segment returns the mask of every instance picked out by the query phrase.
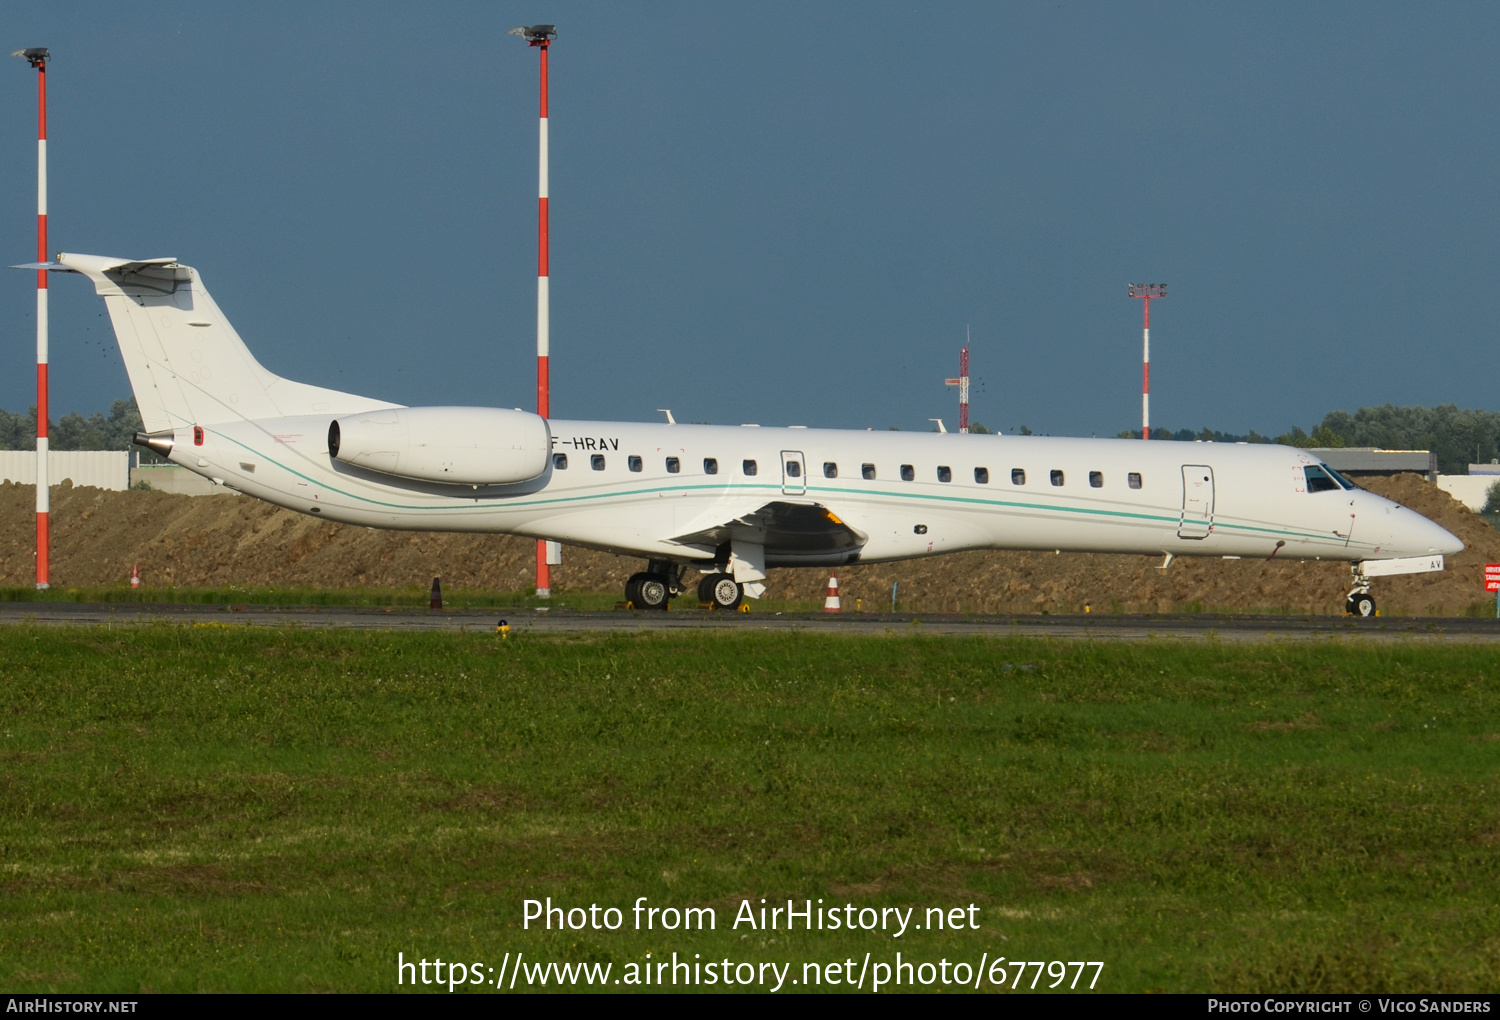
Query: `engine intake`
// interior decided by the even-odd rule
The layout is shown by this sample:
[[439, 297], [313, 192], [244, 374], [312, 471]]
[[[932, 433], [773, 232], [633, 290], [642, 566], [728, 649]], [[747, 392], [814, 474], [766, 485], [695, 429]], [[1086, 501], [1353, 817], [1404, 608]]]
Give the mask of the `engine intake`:
[[360, 413], [331, 421], [328, 436], [329, 455], [335, 460], [365, 469], [402, 478], [467, 485], [495, 485], [525, 482], [544, 475], [550, 463], [551, 441], [547, 421], [536, 414], [515, 410], [466, 407], [417, 407], [385, 409]]

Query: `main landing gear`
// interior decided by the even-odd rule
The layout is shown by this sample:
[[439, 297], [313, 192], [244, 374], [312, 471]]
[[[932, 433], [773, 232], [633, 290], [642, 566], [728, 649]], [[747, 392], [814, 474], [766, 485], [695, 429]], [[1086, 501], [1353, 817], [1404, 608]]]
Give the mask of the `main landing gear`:
[[683, 594], [682, 575], [684, 568], [665, 561], [649, 561], [647, 570], [631, 576], [625, 585], [625, 597], [633, 608], [645, 610], [667, 610], [669, 600]]
[[[631, 607], [640, 610], [666, 610], [670, 600], [685, 593], [682, 575], [685, 568], [663, 561], [650, 561], [647, 570], [630, 576], [625, 588], [626, 598]], [[703, 577], [697, 588], [699, 601], [715, 609], [731, 611], [739, 608], [744, 598], [744, 587], [728, 573], [716, 572]]]
[[700, 603], [708, 604], [711, 608], [731, 611], [738, 608], [743, 600], [744, 594], [742, 586], [728, 573], [717, 572], [704, 576], [698, 587], [698, 595]]

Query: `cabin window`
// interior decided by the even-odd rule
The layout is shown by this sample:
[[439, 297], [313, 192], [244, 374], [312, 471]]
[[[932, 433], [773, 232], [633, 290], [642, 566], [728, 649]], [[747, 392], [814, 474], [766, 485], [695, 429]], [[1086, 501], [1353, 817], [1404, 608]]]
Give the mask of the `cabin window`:
[[939, 466], [937, 469], [937, 477], [940, 482], [947, 483], [951, 482], [952, 478], [952, 472], [950, 466]]
[[591, 456], [591, 466], [594, 471], [604, 471], [606, 462], [604, 454], [596, 454]]
[[976, 467], [974, 470], [974, 479], [977, 484], [989, 484], [989, 473], [987, 468], [983, 467]]
[[903, 481], [914, 481], [914, 467], [909, 464], [904, 464], [900, 466], [900, 476]]
[[823, 473], [825, 478], [838, 478], [838, 468], [836, 462], [825, 462], [823, 466]]
[[554, 453], [552, 459], [554, 468], [558, 470], [566, 470], [568, 466], [568, 459], [566, 453]]
[[755, 476], [758, 470], [756, 461], [752, 459], [747, 459], [742, 462], [743, 474], [747, 476]]
[[1103, 487], [1104, 482], [1102, 472], [1096, 471], [1089, 471], [1089, 483], [1091, 487], [1098, 488]]
[[1129, 488], [1134, 489], [1142, 489], [1142, 477], [1140, 473], [1136, 472], [1130, 472], [1127, 476], [1127, 480]]
[[791, 478], [797, 478], [801, 476], [801, 466], [800, 462], [788, 460], [784, 465], [787, 476]]
[[718, 464], [716, 458], [705, 458], [703, 462], [703, 469], [705, 474], [710, 475], [714, 475], [718, 473]]
[[862, 466], [862, 477], [866, 480], [875, 480], [877, 476], [875, 465], [865, 462]]
[[1323, 469], [1317, 466], [1308, 466], [1304, 468], [1307, 492], [1336, 491], [1341, 487]]
[[680, 460], [676, 457], [667, 457], [665, 460], [666, 471], [673, 474], [680, 473]]
[[203, 428], [199, 426], [193, 426], [193, 442], [195, 446], [203, 446], [205, 441], [205, 436]]
[[643, 469], [643, 462], [641, 457], [632, 455], [627, 458], [628, 468], [631, 472], [641, 472]]
[[1024, 469], [1012, 469], [1011, 474], [1011, 480], [1013, 485], [1026, 485], [1026, 475]]
[[1050, 472], [1050, 481], [1053, 486], [1063, 486], [1065, 483], [1065, 478], [1063, 470], [1059, 469], [1052, 469]]

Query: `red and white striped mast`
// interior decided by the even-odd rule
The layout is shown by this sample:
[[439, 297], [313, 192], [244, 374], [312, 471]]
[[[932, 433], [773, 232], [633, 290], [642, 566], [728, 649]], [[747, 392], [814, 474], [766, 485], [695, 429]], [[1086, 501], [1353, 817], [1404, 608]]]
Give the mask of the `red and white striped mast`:
[[1128, 284], [1128, 297], [1142, 299], [1144, 314], [1143, 337], [1143, 358], [1142, 437], [1144, 441], [1150, 439], [1149, 391], [1149, 309], [1151, 300], [1166, 297], [1166, 284]]
[[[549, 219], [548, 58], [550, 42], [556, 35], [555, 25], [534, 25], [512, 28], [507, 34], [524, 37], [531, 46], [540, 49], [539, 201], [539, 246], [537, 308], [537, 413], [544, 418], [550, 417], [550, 388], [549, 367], [550, 345], [549, 246]], [[538, 597], [550, 597], [550, 572], [546, 539], [538, 539], [536, 547], [536, 593]]]
[[969, 432], [969, 399], [970, 387], [969, 364], [969, 346], [963, 346], [960, 353], [960, 373], [958, 378], [944, 380], [946, 386], [957, 386], [959, 390], [959, 432], [965, 434]]
[[[48, 270], [44, 268], [37, 270], [36, 324], [37, 374], [36, 557], [36, 589], [49, 589], [49, 564], [50, 542], [49, 532], [50, 490], [48, 470], [48, 341], [49, 337]], [[37, 263], [48, 263], [46, 143], [47, 135], [46, 66], [51, 54], [47, 48], [29, 48], [15, 51], [12, 55], [24, 58], [38, 71], [39, 102], [38, 115], [37, 255]]]

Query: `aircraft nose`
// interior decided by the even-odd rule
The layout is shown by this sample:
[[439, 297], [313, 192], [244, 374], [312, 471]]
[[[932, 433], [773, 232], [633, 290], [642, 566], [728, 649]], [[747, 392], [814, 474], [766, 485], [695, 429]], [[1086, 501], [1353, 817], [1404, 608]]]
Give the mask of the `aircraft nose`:
[[1430, 537], [1435, 551], [1445, 555], [1453, 555], [1463, 551], [1465, 545], [1458, 537], [1435, 523], [1428, 521], [1431, 531]]
[[1466, 547], [1458, 537], [1428, 518], [1393, 501], [1367, 493], [1361, 493], [1358, 508], [1365, 515], [1364, 520], [1373, 524], [1383, 521], [1384, 527], [1375, 527], [1377, 534], [1382, 530], [1386, 533], [1378, 538], [1392, 554], [1402, 556], [1454, 555]]
[[1450, 532], [1431, 520], [1407, 508], [1401, 508], [1400, 543], [1409, 549], [1409, 555], [1430, 555], [1435, 554], [1452, 555], [1462, 551], [1465, 547], [1463, 542]]

